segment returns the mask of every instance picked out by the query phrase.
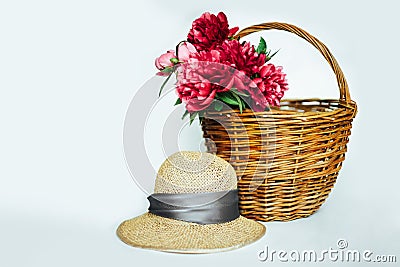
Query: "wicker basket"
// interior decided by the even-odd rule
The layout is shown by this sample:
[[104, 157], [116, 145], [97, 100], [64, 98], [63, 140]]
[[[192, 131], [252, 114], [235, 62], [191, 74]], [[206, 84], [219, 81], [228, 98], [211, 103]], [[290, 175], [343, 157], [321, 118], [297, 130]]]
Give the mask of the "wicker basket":
[[336, 76], [341, 98], [337, 100], [323, 99], [281, 100], [281, 108], [273, 108], [269, 111], [254, 113], [250, 110], [246, 110], [242, 113], [236, 110], [208, 111], [202, 121], [202, 127], [208, 151], [213, 152], [231, 163], [237, 172], [241, 214], [248, 218], [265, 221], [287, 221], [308, 216], [317, 211], [327, 197], [334, 185], [340, 169], [345, 158], [346, 146], [350, 135], [352, 120], [357, 112], [357, 107], [355, 102], [351, 100], [346, 80], [337, 62], [326, 46], [317, 39], [300, 28], [289, 24], [272, 22], [248, 27], [237, 34], [237, 38], [262, 30], [276, 29], [291, 32], [308, 41], [321, 52], [332, 68]]

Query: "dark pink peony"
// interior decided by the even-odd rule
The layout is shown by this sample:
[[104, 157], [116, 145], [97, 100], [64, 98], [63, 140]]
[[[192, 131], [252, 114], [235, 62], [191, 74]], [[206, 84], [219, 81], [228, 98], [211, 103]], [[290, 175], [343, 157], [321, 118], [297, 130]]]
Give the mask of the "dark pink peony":
[[196, 66], [192, 64], [186, 66], [194, 72], [197, 72], [200, 76], [214, 84], [216, 84], [224, 88], [219, 88], [218, 92], [226, 91], [235, 88], [241, 91], [246, 90], [251, 82], [251, 77], [254, 73], [258, 73], [265, 60], [265, 54], [258, 55], [253, 47], [248, 43], [241, 44], [236, 40], [226, 40], [219, 48], [208, 51], [199, 51], [201, 52], [191, 54], [191, 62], [197, 62]]
[[176, 91], [178, 95], [182, 102], [186, 104], [186, 108], [190, 113], [198, 111], [203, 110], [209, 106], [213, 101], [217, 91], [214, 85], [208, 81], [204, 79], [196, 73], [189, 70], [189, 68], [182, 68], [179, 72], [176, 87]]
[[224, 63], [229, 65], [244, 73], [249, 77], [254, 74], [258, 72], [260, 67], [265, 64], [266, 54], [258, 54], [255, 50], [254, 46], [247, 42], [241, 43], [237, 40], [228, 40], [223, 43], [219, 49], [224, 54], [223, 59]]
[[247, 90], [251, 81], [252, 75], [259, 72], [260, 68], [265, 62], [266, 57], [265, 54], [258, 54], [255, 50], [254, 46], [247, 42], [241, 43], [237, 40], [226, 40], [219, 48], [221, 55], [221, 63], [228, 65], [232, 68], [236, 70], [233, 76], [234, 80], [229, 88], [234, 87], [240, 91]]
[[[186, 105], [189, 112], [198, 111], [204, 109], [210, 105], [216, 93], [224, 92], [235, 88], [249, 95], [251, 99], [250, 104], [255, 111], [265, 110], [265, 108], [268, 104], [266, 97], [258, 87], [258, 83], [254, 83], [251, 79], [252, 75], [256, 74], [260, 76], [259, 71], [267, 69], [263, 67], [265, 60], [265, 54], [258, 55], [253, 47], [248, 43], [241, 44], [236, 40], [226, 40], [219, 48], [208, 51], [202, 51], [195, 53], [191, 53], [187, 64], [182, 64], [179, 68], [177, 79], [177, 92], [179, 97]], [[200, 86], [203, 82], [204, 86]]]
[[226, 66], [218, 63], [220, 60], [220, 53], [216, 50], [208, 52], [203, 51], [196, 54], [192, 54], [193, 58], [189, 58], [188, 62], [180, 65], [177, 70], [177, 76], [176, 91], [180, 99], [186, 104], [186, 108], [190, 113], [203, 110], [211, 104], [217, 92], [223, 91], [225, 89], [211, 80], [213, 78], [224, 72], [221, 68]]
[[202, 82], [198, 81], [196, 82], [192, 82], [184, 84], [177, 85], [177, 91], [181, 100], [186, 104], [186, 108], [188, 112], [192, 113], [198, 111], [206, 109], [213, 101], [215, 97], [216, 92], [213, 88], [212, 84], [208, 82]]
[[[176, 91], [179, 97], [186, 105], [186, 109], [191, 113], [203, 110], [210, 106], [214, 99], [233, 88], [244, 94], [244, 98], [254, 111], [263, 111], [269, 106], [279, 106], [280, 101], [288, 87], [286, 76], [282, 71], [282, 67], [277, 67], [272, 64], [266, 64], [266, 53], [257, 53], [255, 47], [248, 42], [241, 42], [231, 38], [237, 31], [237, 27], [230, 29], [225, 14], [221, 12], [216, 15], [207, 12], [193, 22], [187, 41], [178, 47], [179, 65], [173, 64], [177, 75]], [[171, 64], [161, 59], [158, 67], [163, 67], [162, 63]], [[173, 58], [171, 63], [175, 63]]]
[[229, 30], [229, 27], [226, 15], [222, 12], [219, 12], [217, 16], [208, 12], [206, 12], [199, 18], [194, 21], [188, 35], [187, 40], [195, 46], [197, 50], [208, 50], [213, 49], [217, 47], [230, 37], [234, 35], [237, 31], [239, 27], [235, 27]]
[[280, 106], [280, 99], [284, 96], [284, 92], [288, 90], [288, 84], [286, 79], [286, 75], [282, 71], [282, 67], [277, 67], [272, 64], [267, 64], [262, 66], [259, 73], [259, 77], [252, 80], [258, 88], [271, 106]]
[[192, 64], [188, 64], [187, 68], [189, 68], [191, 72], [195, 72], [202, 79], [207, 81], [213, 84], [217, 92], [223, 92], [229, 90], [236, 85], [236, 83], [241, 81], [238, 77], [238, 71], [232, 67], [224, 61], [224, 53], [219, 50], [212, 50], [210, 51], [202, 51], [196, 54], [192, 54], [192, 58], [189, 62]]
[[260, 90], [256, 87], [249, 87], [246, 91], [250, 96], [249, 103], [248, 103], [253, 111], [258, 112], [265, 111], [267, 106], [268, 106], [268, 102], [266, 98]]

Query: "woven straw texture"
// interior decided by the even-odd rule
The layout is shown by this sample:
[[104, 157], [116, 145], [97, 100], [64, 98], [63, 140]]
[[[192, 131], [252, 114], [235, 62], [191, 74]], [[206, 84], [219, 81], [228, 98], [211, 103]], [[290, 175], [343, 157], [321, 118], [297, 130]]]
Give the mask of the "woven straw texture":
[[162, 217], [150, 213], [146, 213], [140, 216], [122, 223], [118, 229], [117, 233], [121, 240], [127, 244], [136, 247], [151, 249], [169, 252], [186, 253], [208, 253], [226, 251], [241, 247], [257, 240], [263, 236], [265, 232], [265, 227], [257, 222], [249, 220], [241, 216], [230, 222], [219, 224], [202, 225], [193, 223], [189, 223]]
[[[207, 253], [225, 251], [241, 247], [257, 240], [265, 234], [265, 227], [261, 224], [241, 216], [234, 220], [226, 223], [201, 225], [162, 217], [150, 213], [146, 213], [138, 217], [123, 222], [117, 229], [117, 234], [122, 241], [131, 246], [169, 252], [184, 253]], [[237, 189], [237, 177], [235, 171], [228, 162], [214, 155], [207, 153], [183, 151], [173, 154], [162, 164], [158, 172], [155, 185], [155, 193], [194, 193], [215, 192]]]
[[265, 221], [287, 221], [308, 216], [317, 211], [327, 197], [335, 183], [340, 169], [345, 158], [346, 146], [348, 142], [353, 119], [357, 112], [357, 107], [355, 102], [351, 100], [347, 82], [337, 62], [326, 46], [317, 39], [298, 27], [288, 24], [275, 22], [256, 25], [247, 28], [238, 33], [237, 38], [262, 30], [276, 29], [291, 32], [306, 40], [319, 50], [332, 68], [336, 76], [340, 94], [340, 99], [315, 99], [281, 100], [281, 107], [273, 108], [269, 111], [253, 113], [250, 109], [240, 114], [239, 110], [208, 111], [202, 121], [202, 127], [208, 151], [215, 153], [232, 164], [238, 176], [238, 183], [241, 214], [248, 218]]
[[237, 187], [236, 173], [232, 166], [224, 160], [210, 153], [204, 153], [183, 151], [174, 154], [167, 158], [158, 170], [155, 186], [154, 193], [196, 193], [215, 192], [236, 189]]

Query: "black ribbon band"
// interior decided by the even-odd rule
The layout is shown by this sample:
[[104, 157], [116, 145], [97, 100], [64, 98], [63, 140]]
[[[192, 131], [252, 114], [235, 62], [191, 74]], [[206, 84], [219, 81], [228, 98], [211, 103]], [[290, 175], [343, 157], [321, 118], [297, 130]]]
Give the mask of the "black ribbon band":
[[238, 189], [218, 192], [202, 193], [169, 194], [160, 193], [150, 195], [148, 199], [150, 203], [149, 212], [159, 216], [189, 222], [201, 224], [212, 224], [228, 222], [233, 220], [239, 217], [238, 196]]

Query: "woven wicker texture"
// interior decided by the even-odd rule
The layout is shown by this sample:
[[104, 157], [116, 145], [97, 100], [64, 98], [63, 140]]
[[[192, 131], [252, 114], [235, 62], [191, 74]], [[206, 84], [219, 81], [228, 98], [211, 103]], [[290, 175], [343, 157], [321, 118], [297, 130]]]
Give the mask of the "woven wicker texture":
[[309, 216], [315, 212], [323, 203], [333, 187], [345, 157], [346, 148], [349, 138], [352, 120], [355, 116], [357, 111], [356, 103], [350, 99], [348, 86], [342, 71], [327, 47], [314, 37], [298, 27], [283, 23], [267, 23], [248, 27], [237, 34], [236, 39], [260, 30], [277, 29], [291, 32], [306, 40], [318, 49], [331, 66], [336, 76], [340, 94], [339, 100], [329, 99], [315, 99], [281, 100], [281, 107], [273, 108], [269, 111], [253, 113], [250, 109], [240, 114], [239, 110], [208, 111], [202, 121], [202, 127], [208, 150], [215, 153], [231, 163], [236, 171], [239, 179], [238, 183], [241, 214], [248, 218], [265, 221], [286, 221]]
[[[122, 241], [131, 246], [170, 252], [185, 253], [208, 253], [229, 250], [241, 247], [257, 240], [265, 234], [265, 227], [261, 224], [241, 216], [234, 220], [226, 223], [201, 225], [162, 217], [150, 213], [146, 213], [138, 217], [123, 222], [117, 229], [117, 234]], [[155, 193], [191, 193], [216, 192], [234, 189], [237, 187], [237, 176], [231, 165], [223, 159], [209, 153], [193, 152], [184, 151], [173, 154], [161, 165], [156, 178]]]

